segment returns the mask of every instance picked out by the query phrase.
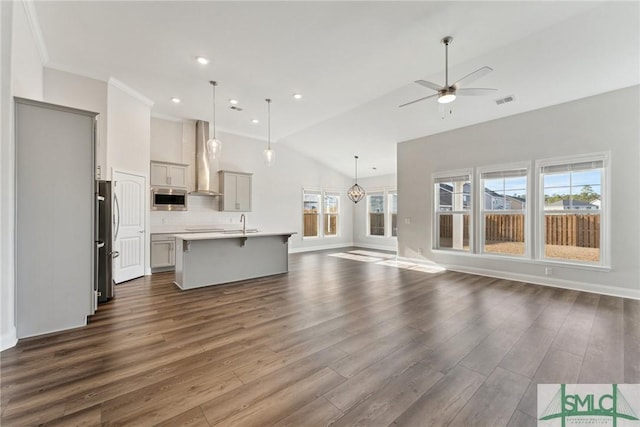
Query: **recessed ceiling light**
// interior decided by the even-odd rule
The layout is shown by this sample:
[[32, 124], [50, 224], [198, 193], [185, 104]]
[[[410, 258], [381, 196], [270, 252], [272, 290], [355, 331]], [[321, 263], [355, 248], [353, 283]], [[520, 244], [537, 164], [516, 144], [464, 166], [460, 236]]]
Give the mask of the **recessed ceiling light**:
[[201, 56], [197, 56], [199, 57], [196, 57], [197, 62], [203, 65], [207, 65], [210, 61], [206, 58]]
[[176, 104], [177, 104], [181, 103], [181, 99], [177, 98], [178, 97], [173, 97], [172, 99], [171, 97], [171, 101]]
[[238, 104], [238, 100], [234, 99], [229, 99], [229, 103], [233, 105], [237, 105]]
[[296, 93], [292, 96], [296, 99], [302, 99], [303, 95], [302, 97], [302, 94], [298, 93]]
[[250, 121], [254, 124], [260, 123], [259, 122], [259, 120], [257, 119], [253, 119]]

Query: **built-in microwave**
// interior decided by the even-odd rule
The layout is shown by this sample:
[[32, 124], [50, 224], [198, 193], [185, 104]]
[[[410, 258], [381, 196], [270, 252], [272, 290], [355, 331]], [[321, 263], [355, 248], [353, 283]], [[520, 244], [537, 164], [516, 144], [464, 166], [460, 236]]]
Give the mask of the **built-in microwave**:
[[179, 211], [183, 211], [187, 210], [187, 190], [181, 189], [159, 188], [151, 188], [151, 210]]

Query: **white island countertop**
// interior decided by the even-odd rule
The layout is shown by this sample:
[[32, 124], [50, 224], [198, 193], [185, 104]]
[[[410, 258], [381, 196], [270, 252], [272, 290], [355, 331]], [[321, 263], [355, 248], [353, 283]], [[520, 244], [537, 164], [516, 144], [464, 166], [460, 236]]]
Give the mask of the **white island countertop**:
[[279, 232], [273, 231], [248, 231], [245, 233], [234, 231], [220, 231], [216, 232], [196, 232], [181, 234], [174, 234], [174, 237], [187, 241], [204, 240], [239, 238], [246, 237], [246, 238], [272, 236], [290, 236], [298, 233], [293, 231], [283, 231]]

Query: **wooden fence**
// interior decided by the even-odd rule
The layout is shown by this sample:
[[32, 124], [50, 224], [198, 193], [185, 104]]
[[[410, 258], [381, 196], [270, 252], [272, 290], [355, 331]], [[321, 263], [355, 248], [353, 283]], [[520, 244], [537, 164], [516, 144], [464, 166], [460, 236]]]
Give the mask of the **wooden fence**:
[[318, 212], [308, 212], [304, 211], [304, 222], [303, 227], [305, 237], [318, 236]]
[[547, 244], [593, 248], [600, 248], [600, 215], [586, 214], [579, 214], [561, 215], [547, 214], [545, 217], [545, 236]]
[[[369, 213], [369, 234], [376, 236], [385, 236], [385, 228], [384, 213]], [[391, 236], [397, 236], [397, 214], [391, 214]]]
[[[600, 216], [591, 214], [545, 214], [545, 244], [554, 245], [596, 248], [600, 248]], [[487, 241], [524, 242], [524, 214], [503, 214], [493, 215], [486, 215], [485, 224], [485, 237]], [[453, 226], [453, 215], [440, 215], [440, 238], [452, 238]], [[469, 215], [463, 215], [463, 235], [468, 237]]]
[[[303, 227], [303, 235], [306, 237], [318, 236], [318, 213], [316, 212], [305, 211], [303, 221], [304, 222]], [[324, 229], [324, 236], [337, 235], [337, 214], [325, 214]]]
[[[453, 215], [440, 215], [440, 238], [453, 238]], [[469, 216], [464, 214], [463, 219], [463, 235], [465, 239], [468, 239], [469, 233]]]
[[525, 218], [523, 214], [510, 214], [506, 215], [498, 214], [490, 214], [485, 216], [485, 239], [488, 241], [522, 242], [524, 242]]

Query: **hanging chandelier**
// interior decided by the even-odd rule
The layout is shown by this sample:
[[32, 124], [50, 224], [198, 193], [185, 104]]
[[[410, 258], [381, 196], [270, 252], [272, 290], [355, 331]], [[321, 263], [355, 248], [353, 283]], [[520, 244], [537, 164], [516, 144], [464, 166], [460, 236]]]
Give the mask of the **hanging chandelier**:
[[362, 187], [357, 184], [357, 166], [358, 156], [354, 156], [355, 160], [355, 181], [354, 185], [347, 190], [347, 194], [350, 200], [357, 204], [361, 200], [365, 197], [366, 191]]
[[212, 130], [213, 128], [212, 136], [207, 140], [206, 145], [207, 152], [211, 159], [215, 159], [219, 158], [221, 152], [222, 146], [222, 142], [216, 138], [216, 112], [215, 108], [216, 100], [216, 95], [215, 90], [218, 83], [214, 81], [209, 81], [213, 88], [213, 111]]
[[270, 107], [271, 99], [264, 99], [267, 103], [268, 111], [268, 143], [267, 147], [263, 152], [265, 164], [268, 166], [272, 166], [275, 161], [275, 151], [271, 147], [270, 142]]

